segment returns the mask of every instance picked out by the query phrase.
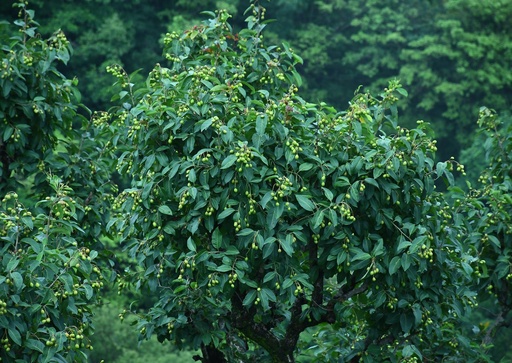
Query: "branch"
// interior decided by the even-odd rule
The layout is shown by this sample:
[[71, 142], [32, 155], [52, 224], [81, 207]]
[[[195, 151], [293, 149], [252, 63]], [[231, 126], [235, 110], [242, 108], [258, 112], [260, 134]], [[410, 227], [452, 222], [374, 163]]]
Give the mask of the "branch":
[[363, 292], [368, 288], [368, 283], [366, 282], [357, 288], [354, 288], [346, 293], [343, 293], [341, 289], [335, 297], [331, 301], [335, 300], [335, 302], [343, 302], [353, 297], [354, 296]]
[[341, 303], [367, 290], [368, 286], [367, 281], [360, 286], [356, 288], [357, 282], [352, 281], [352, 287], [348, 292], [344, 293], [342, 287], [338, 292], [327, 304], [325, 308], [328, 313], [325, 316], [324, 322], [333, 323], [336, 319], [334, 312], [334, 307], [336, 303]]
[[312, 305], [321, 306], [323, 302], [324, 276], [323, 269], [320, 268], [318, 262], [318, 245], [311, 240], [309, 243], [309, 249], [310, 271], [312, 274], [317, 273], [316, 279], [314, 283], [314, 289], [312, 293]]
[[280, 351], [280, 341], [264, 324], [255, 322], [253, 318], [254, 316], [254, 308], [248, 311], [244, 309], [241, 298], [235, 294], [232, 298], [232, 313], [233, 315], [231, 321], [232, 325], [241, 332], [248, 338], [256, 343], [266, 350], [272, 357]]
[[510, 308], [506, 308], [502, 310], [501, 309], [497, 317], [493, 323], [487, 330], [486, 334], [482, 340], [482, 344], [487, 345], [491, 344], [492, 342], [492, 336], [498, 329], [502, 327], [506, 327], [510, 326], [511, 322], [506, 321], [504, 317], [506, 317], [510, 311]]

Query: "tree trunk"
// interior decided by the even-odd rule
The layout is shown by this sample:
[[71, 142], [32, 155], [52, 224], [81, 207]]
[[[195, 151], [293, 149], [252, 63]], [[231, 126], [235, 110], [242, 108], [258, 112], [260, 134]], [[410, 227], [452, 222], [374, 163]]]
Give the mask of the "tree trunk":
[[202, 357], [196, 355], [192, 358], [196, 361], [199, 361], [203, 363], [227, 363], [227, 361], [223, 353], [211, 344], [207, 346], [203, 344], [201, 348]]

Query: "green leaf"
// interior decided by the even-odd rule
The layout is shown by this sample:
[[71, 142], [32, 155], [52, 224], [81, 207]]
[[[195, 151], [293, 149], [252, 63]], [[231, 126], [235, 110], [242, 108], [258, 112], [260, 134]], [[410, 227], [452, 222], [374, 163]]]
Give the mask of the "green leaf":
[[20, 260], [17, 258], [11, 258], [8, 263], [6, 267], [6, 269], [8, 272], [12, 272], [19, 264]]
[[12, 341], [19, 346], [23, 345], [22, 344], [21, 335], [19, 331], [11, 324], [10, 323], [8, 330], [8, 334]]
[[239, 255], [240, 253], [240, 251], [234, 246], [229, 246], [225, 252], [225, 255], [229, 256], [232, 255]]
[[365, 181], [365, 183], [375, 186], [375, 187], [379, 188], [379, 184], [378, 183], [375, 179], [371, 178], [366, 178]]
[[444, 173], [446, 169], [447, 165], [447, 163], [445, 162], [438, 162], [436, 166], [436, 172], [438, 177], [441, 177]]
[[285, 239], [283, 242], [283, 240], [279, 240], [280, 245], [282, 249], [288, 256], [292, 257], [293, 251], [293, 236], [292, 234], [288, 234]]
[[377, 243], [373, 249], [371, 253], [371, 254], [373, 257], [377, 257], [383, 254], [384, 252], [383, 239], [381, 238], [380, 237]]
[[232, 208], [226, 208], [225, 210], [221, 212], [218, 216], [219, 221], [220, 220], [224, 219], [235, 212], [236, 211]]
[[196, 252], [196, 246], [192, 238], [190, 236], [187, 240], [187, 247], [190, 251], [195, 252]]
[[236, 162], [237, 158], [234, 154], [232, 154], [228, 156], [222, 161], [221, 168], [222, 169], [226, 169], [233, 165]]
[[401, 259], [399, 256], [395, 256], [390, 262], [388, 270], [390, 275], [392, 275], [397, 272], [397, 271], [401, 266]]
[[255, 290], [251, 290], [245, 297], [243, 301], [243, 306], [251, 306], [256, 297], [257, 293], [257, 291]]
[[490, 234], [487, 236], [490, 242], [496, 246], [496, 247], [501, 248], [501, 244], [497, 237], [491, 234]]
[[245, 236], [252, 235], [255, 231], [253, 229], [249, 228], [245, 228], [243, 229], [237, 233], [237, 236]]
[[72, 277], [69, 273], [65, 273], [60, 276], [59, 279], [60, 280], [63, 282], [66, 292], [72, 292], [73, 290], [73, 281]]
[[172, 211], [169, 207], [165, 205], [161, 205], [160, 207], [159, 205], [158, 211], [163, 214], [168, 215], [172, 215]]
[[302, 163], [299, 167], [299, 171], [306, 171], [311, 170], [314, 166], [313, 164], [309, 163]]
[[24, 216], [23, 217], [22, 215], [21, 220], [29, 229], [33, 229], [33, 222], [32, 217]]
[[357, 260], [365, 261], [371, 259], [371, 255], [369, 253], [365, 252], [360, 249], [356, 247], [351, 247], [349, 251], [355, 255], [352, 257], [352, 261], [359, 261]]
[[409, 314], [406, 313], [402, 313], [400, 317], [400, 325], [402, 329], [405, 333], [409, 333], [413, 325], [414, 321], [413, 317]]
[[286, 289], [290, 288], [293, 284], [293, 280], [291, 280], [291, 279], [287, 277], [284, 281], [282, 285], [282, 289]]
[[227, 89], [227, 85], [224, 84], [220, 84], [215, 86], [210, 89], [210, 92], [215, 93], [213, 92], [223, 91]]
[[405, 97], [408, 97], [408, 92], [403, 88], [397, 88], [396, 91], [400, 94]]
[[267, 120], [268, 116], [265, 114], [264, 116], [260, 115], [257, 116], [256, 121], [256, 133], [259, 135], [263, 135], [265, 132], [267, 124]]
[[462, 267], [468, 276], [471, 276], [473, 272], [473, 269], [467, 262], [463, 261], [462, 260], [461, 265]]
[[24, 286], [23, 281], [22, 275], [18, 272], [17, 273], [16, 271], [11, 273], [11, 277], [14, 283], [14, 285], [18, 290], [22, 288]]
[[278, 206], [274, 206], [269, 212], [267, 216], [267, 223], [266, 227], [270, 229], [274, 229], [277, 224], [284, 210], [284, 203], [280, 203], [280, 205]]
[[397, 248], [397, 253], [399, 253], [406, 248], [412, 245], [413, 244], [409, 241], [410, 240], [402, 239], [399, 244]]
[[307, 196], [298, 194], [295, 196], [300, 206], [304, 209], [308, 211], [312, 211], [315, 209], [315, 205], [309, 198], [311, 197]]
[[324, 193], [324, 194], [329, 201], [332, 201], [334, 196], [332, 191], [326, 188], [322, 187], [322, 189]]
[[405, 253], [405, 254], [402, 255], [401, 260], [401, 264], [404, 271], [407, 271], [409, 268], [411, 264], [411, 259], [410, 255]]
[[173, 291], [173, 293], [177, 295], [181, 292], [187, 289], [187, 286], [185, 285], [180, 285], [176, 287]]
[[229, 265], [221, 265], [216, 268], [216, 271], [221, 272], [227, 272], [232, 270], [232, 267]]
[[37, 351], [41, 353], [43, 353], [45, 346], [41, 341], [34, 339], [30, 339], [30, 338], [25, 341], [25, 346], [29, 349]]
[[263, 284], [264, 283], [271, 281], [275, 278], [276, 274], [276, 272], [274, 271], [270, 271], [272, 272], [268, 272], [265, 276], [263, 280]]
[[415, 320], [415, 324], [418, 325], [421, 323], [422, 319], [422, 315], [421, 306], [417, 303], [413, 305], [413, 313]]
[[262, 198], [260, 202], [260, 204], [262, 208], [266, 208], [266, 206], [268, 203], [272, 198], [271, 192], [269, 190]]
[[14, 131], [14, 130], [10, 125], [6, 125], [5, 128], [3, 135], [3, 141], [6, 142], [12, 135]]
[[85, 292], [85, 296], [87, 300], [90, 300], [93, 296], [94, 292], [92, 287], [90, 285], [86, 284], [83, 285]]
[[223, 239], [222, 233], [219, 228], [216, 228], [212, 234], [212, 246], [216, 249], [220, 249], [222, 245], [222, 237]]
[[319, 228], [322, 223], [324, 218], [324, 211], [322, 210], [318, 210], [314, 215], [312, 219], [311, 220], [313, 227], [313, 229]]

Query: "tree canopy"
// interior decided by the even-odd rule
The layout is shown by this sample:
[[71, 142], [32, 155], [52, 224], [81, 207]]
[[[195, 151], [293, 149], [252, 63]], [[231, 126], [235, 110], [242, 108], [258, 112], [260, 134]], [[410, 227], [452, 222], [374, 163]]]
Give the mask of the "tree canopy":
[[[455, 175], [465, 178], [465, 167], [454, 159], [436, 160], [437, 143], [430, 125], [422, 120], [407, 129], [399, 120], [400, 99], [409, 98], [409, 103], [428, 102], [428, 91], [421, 99], [417, 89], [405, 90], [397, 79], [375, 93], [360, 88], [343, 111], [322, 102], [312, 103], [301, 95], [302, 78], [295, 67], [309, 67], [286, 41], [274, 46], [266, 40], [265, 8], [255, 0], [245, 12], [246, 25], [237, 31], [227, 11], [205, 12], [207, 19], [181, 33], [170, 29], [163, 38], [163, 56], [145, 78], [114, 63], [106, 68], [118, 81], [110, 90], [114, 106], [107, 112], [82, 106], [76, 81], [61, 74], [73, 50], [61, 30], [46, 38], [38, 34], [33, 10], [18, 2], [19, 20], [1, 25], [0, 116], [1, 208], [0, 273], [0, 358], [8, 362], [86, 361], [94, 328], [92, 306], [101, 300], [100, 291], [116, 280], [119, 287], [149, 296], [144, 305], [129, 306], [119, 316], [132, 315], [141, 340], [156, 336], [161, 341], [170, 340], [180, 347], [201, 349], [201, 362], [263, 361], [293, 362], [308, 354], [312, 361], [414, 362], [425, 361], [477, 362], [489, 360], [489, 350], [497, 330], [510, 325], [510, 131], [510, 127], [491, 110], [481, 107], [478, 124], [489, 162], [477, 183], [464, 190], [455, 185]], [[497, 305], [496, 316], [487, 326], [465, 326], [480, 303]], [[123, 248], [129, 258], [127, 263], [106, 248], [112, 242]], [[342, 5], [317, 2], [314, 6], [329, 14]]]

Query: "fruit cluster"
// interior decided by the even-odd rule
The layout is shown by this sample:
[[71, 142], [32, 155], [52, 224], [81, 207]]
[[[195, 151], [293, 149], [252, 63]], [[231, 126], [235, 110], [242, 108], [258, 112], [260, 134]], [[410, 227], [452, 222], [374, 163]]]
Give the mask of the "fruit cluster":
[[6, 336], [4, 339], [3, 337], [0, 341], [5, 352], [10, 352], [11, 348], [11, 343], [10, 343], [8, 338]]
[[220, 282], [214, 274], [209, 274], [208, 277], [209, 281], [208, 283], [208, 287], [212, 287], [218, 285]]
[[103, 111], [94, 111], [92, 116], [91, 119], [92, 122], [95, 127], [100, 127], [104, 126], [108, 124], [109, 115], [107, 112]]
[[404, 357], [401, 361], [401, 362], [406, 363], [418, 363], [421, 361], [417, 358], [419, 357], [413, 356], [409, 356], [411, 357]]
[[304, 292], [303, 287], [298, 283], [296, 284], [295, 285], [294, 296], [298, 296]]
[[63, 32], [62, 30], [59, 30], [53, 34], [48, 40], [48, 44], [49, 50], [57, 49], [61, 49], [62, 47], [66, 47], [70, 44], [66, 36]]
[[137, 137], [141, 128], [148, 122], [144, 120], [140, 120], [136, 118], [132, 118], [132, 123], [129, 127], [128, 132], [128, 137], [132, 138], [134, 142], [137, 142]]
[[379, 273], [380, 271], [378, 267], [374, 264], [373, 264], [369, 266], [368, 265], [367, 270], [372, 278], [372, 281], [375, 282], [376, 280], [376, 279], [375, 275]]
[[328, 133], [332, 132], [335, 127], [342, 121], [341, 117], [332, 118], [334, 117], [328, 117], [326, 114], [325, 116], [319, 119], [318, 122], [318, 129], [324, 133]]
[[212, 216], [215, 210], [213, 207], [214, 206], [209, 205], [206, 210], [205, 212], [205, 216], [210, 217], [208, 216]]
[[[255, 215], [256, 213], [256, 209], [255, 207], [257, 203], [256, 204], [256, 200], [253, 199], [249, 191], [246, 191], [246, 195], [248, 198], [249, 204], [249, 208], [248, 215]], [[290, 204], [288, 203], [287, 203], [288, 205]]]
[[238, 278], [238, 275], [235, 273], [230, 273], [228, 277], [228, 281], [229, 285], [233, 288], [236, 286], [234, 285]]
[[398, 298], [394, 297], [395, 296], [390, 296], [386, 305], [389, 309], [394, 309], [396, 306], [398, 302]]
[[174, 40], [179, 38], [180, 36], [177, 32], [173, 31], [165, 34], [164, 39], [164, 45], [167, 46], [171, 45], [173, 41]]
[[281, 176], [277, 177], [275, 185], [277, 188], [275, 191], [271, 192], [271, 195], [276, 204], [276, 206], [279, 206], [279, 200], [286, 196], [290, 195], [290, 194], [293, 190], [292, 191], [293, 184], [291, 180], [287, 177], [285, 176]]
[[[179, 105], [177, 113], [178, 113], [178, 116], [182, 117], [188, 113], [190, 109], [188, 105], [186, 104], [183, 104]], [[180, 123], [182, 124], [185, 122], [182, 120], [180, 120]]]
[[117, 78], [123, 88], [126, 88], [129, 84], [129, 77], [125, 70], [118, 64], [114, 64], [106, 67], [106, 71], [111, 74], [116, 78]]
[[423, 282], [422, 282], [420, 277], [418, 277], [415, 282], [416, 283], [414, 283], [417, 288], [420, 289], [423, 287]]
[[5, 301], [1, 300], [0, 301], [0, 315], [3, 315], [7, 313], [7, 303]]
[[286, 145], [291, 151], [294, 155], [294, 158], [296, 159], [300, 158], [299, 157], [298, 153], [303, 151], [303, 148], [299, 146], [299, 143], [295, 140], [290, 138], [286, 141]]
[[84, 347], [88, 349], [92, 349], [92, 347], [90, 344], [86, 344], [82, 341], [85, 339], [83, 329], [79, 329], [69, 328], [68, 329], [65, 334], [71, 343], [71, 347], [77, 349], [83, 348]]
[[356, 220], [355, 216], [353, 216], [352, 211], [349, 205], [348, 204], [343, 202], [343, 203], [338, 204], [333, 206], [334, 211], [335, 210], [338, 209], [343, 219], [353, 222]]
[[202, 85], [202, 81], [209, 79], [209, 78], [214, 76], [216, 72], [216, 68], [213, 66], [205, 65], [201, 65], [203, 66], [197, 66], [193, 69], [189, 71], [189, 74], [193, 76], [194, 82], [193, 80], [193, 85], [196, 87]]
[[428, 245], [423, 244], [421, 247], [421, 249], [418, 253], [419, 256], [427, 260], [431, 263], [433, 263], [433, 257], [434, 255], [433, 248], [426, 246]]
[[232, 149], [231, 148], [230, 153], [235, 153], [233, 154], [237, 157], [236, 161], [238, 164], [238, 172], [242, 172], [244, 167], [246, 168], [250, 168], [251, 167], [251, 163], [253, 156], [251, 150], [245, 144], [236, 148], [236, 150]]
[[[235, 230], [235, 232], [239, 232], [242, 228], [242, 224], [240, 219], [239, 218], [235, 218], [233, 222], [233, 226]], [[247, 219], [243, 220], [247, 223]]]
[[170, 71], [168, 68], [162, 67], [157, 63], [154, 68], [150, 71], [149, 75], [148, 80], [150, 87], [156, 88], [162, 84], [161, 80], [169, 77]]
[[23, 56], [22, 60], [24, 64], [28, 66], [28, 67], [32, 67], [33, 65], [34, 58], [33, 57], [30, 53], [24, 53]]
[[217, 130], [219, 130], [223, 124], [223, 123], [219, 117], [220, 116], [213, 116], [212, 119], [212, 127], [213, 127]]
[[10, 78], [11, 82], [13, 80], [12, 76], [14, 72], [14, 68], [13, 68], [12, 64], [14, 60], [15, 54], [13, 50], [12, 50], [8, 52], [10, 56], [3, 59], [0, 67], [1, 71], [1, 75], [0, 77], [3, 79]]
[[136, 209], [138, 205], [142, 203], [142, 199], [141, 194], [139, 191], [135, 190], [130, 190], [132, 191], [124, 191], [118, 195], [116, 199], [114, 201], [112, 206], [114, 210], [120, 210], [122, 207], [124, 203], [131, 199], [133, 202], [132, 207], [132, 211]]

